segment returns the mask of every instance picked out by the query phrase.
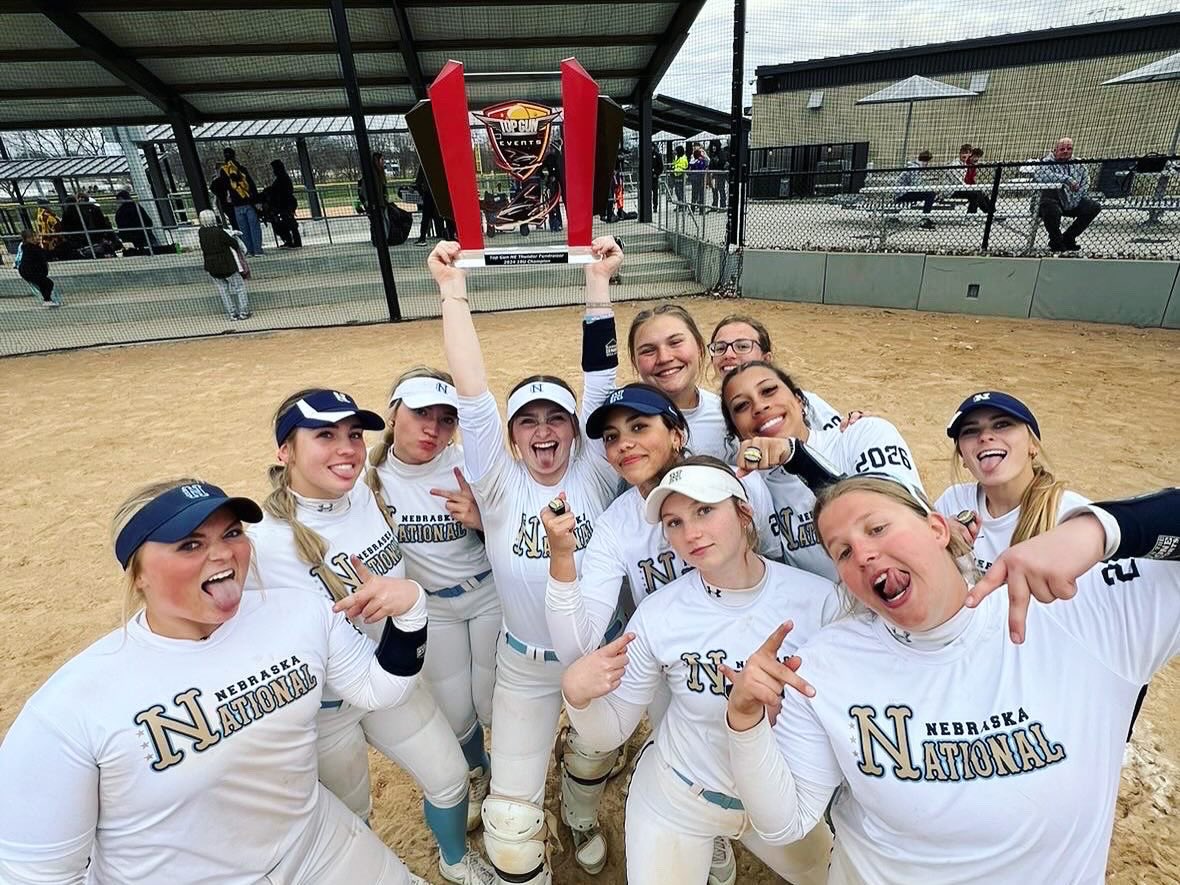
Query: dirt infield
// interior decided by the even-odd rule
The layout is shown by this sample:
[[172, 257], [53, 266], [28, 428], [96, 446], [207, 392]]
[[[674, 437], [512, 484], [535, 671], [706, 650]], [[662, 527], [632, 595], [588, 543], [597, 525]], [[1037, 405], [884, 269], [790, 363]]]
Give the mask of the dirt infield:
[[[119, 623], [119, 574], [106, 536], [113, 509], [131, 487], [152, 479], [194, 473], [242, 494], [264, 495], [266, 466], [273, 452], [269, 417], [282, 396], [308, 383], [342, 387], [373, 408], [384, 402], [392, 376], [412, 363], [443, 364], [438, 321], [391, 326], [313, 330], [0, 360], [0, 405], [10, 421], [0, 431], [0, 483], [8, 502], [0, 513], [0, 565], [6, 578], [0, 590], [0, 616], [5, 627], [0, 670], [0, 733], [5, 732], [26, 698], [58, 665]], [[929, 491], [939, 493], [949, 482], [949, 443], [943, 431], [948, 416], [966, 392], [998, 386], [1020, 394], [1037, 413], [1051, 461], [1073, 488], [1092, 497], [1128, 493], [1180, 481], [1180, 415], [1175, 407], [1180, 383], [1180, 332], [847, 308], [685, 299], [707, 335], [721, 315], [737, 310], [759, 316], [771, 330], [778, 358], [807, 386], [841, 409], [866, 408], [891, 419], [909, 439]], [[1180, 883], [1180, 820], [1169, 817], [1180, 804], [1180, 667], [1173, 663], [1152, 685], [1123, 777], [1109, 868], [1112, 883]], [[540, 370], [577, 378], [579, 311], [559, 309], [477, 317], [494, 391], [501, 399], [515, 380]], [[418, 793], [397, 768], [374, 754], [375, 828], [415, 871], [439, 883], [432, 840], [422, 823]], [[567, 850], [554, 858], [557, 883], [623, 883], [622, 816], [625, 777], [609, 786], [604, 810], [612, 861], [599, 877], [584, 877], [572, 862], [567, 832], [561, 835]], [[776, 879], [756, 862], [743, 856], [739, 882], [768, 883]], [[639, 306], [626, 304], [619, 310], [621, 332]]]

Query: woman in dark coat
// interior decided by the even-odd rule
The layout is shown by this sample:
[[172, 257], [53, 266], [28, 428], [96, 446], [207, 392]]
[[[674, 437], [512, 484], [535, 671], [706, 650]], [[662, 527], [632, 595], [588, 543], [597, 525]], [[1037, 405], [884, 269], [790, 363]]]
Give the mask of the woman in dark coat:
[[298, 223], [295, 216], [299, 204], [295, 195], [293, 182], [282, 161], [275, 158], [271, 163], [275, 178], [271, 185], [265, 189], [264, 194], [271, 217], [275, 233], [282, 242], [281, 248], [300, 248], [302, 244]]

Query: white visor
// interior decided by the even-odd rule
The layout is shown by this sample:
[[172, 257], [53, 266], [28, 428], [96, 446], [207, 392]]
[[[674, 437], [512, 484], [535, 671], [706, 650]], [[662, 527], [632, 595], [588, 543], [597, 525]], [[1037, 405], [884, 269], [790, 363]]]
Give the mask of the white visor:
[[726, 470], [706, 465], [694, 464], [674, 468], [665, 475], [656, 489], [649, 493], [645, 505], [645, 516], [648, 523], [658, 525], [661, 521], [661, 509], [666, 497], [678, 493], [701, 503], [716, 504], [733, 497], [748, 503], [748, 498], [745, 488], [739, 480]]
[[454, 386], [440, 379], [429, 377], [415, 377], [402, 382], [394, 391], [390, 399], [391, 407], [395, 401], [400, 401], [410, 408], [416, 409], [434, 405], [448, 405], [458, 410], [458, 397]]
[[530, 403], [541, 400], [552, 402], [559, 406], [572, 415], [576, 415], [576, 402], [573, 394], [564, 387], [560, 385], [545, 381], [528, 382], [511, 395], [507, 402], [507, 420], [511, 421], [517, 412]]

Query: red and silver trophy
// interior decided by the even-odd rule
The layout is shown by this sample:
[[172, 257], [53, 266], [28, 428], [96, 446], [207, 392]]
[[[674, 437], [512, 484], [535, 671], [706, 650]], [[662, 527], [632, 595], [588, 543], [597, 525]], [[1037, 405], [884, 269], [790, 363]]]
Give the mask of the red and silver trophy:
[[[623, 120], [622, 108], [598, 91], [597, 84], [574, 58], [560, 62], [562, 108], [554, 108], [528, 100], [502, 101], [469, 115], [462, 63], [450, 60], [427, 90], [429, 98], [419, 103], [406, 118], [440, 216], [453, 219], [462, 251], [456, 265], [470, 267], [593, 262], [590, 250], [593, 215], [606, 209]], [[485, 127], [496, 165], [508, 175], [511, 186], [510, 196], [480, 195], [476, 177], [471, 116]], [[566, 214], [566, 244], [523, 247], [493, 247], [484, 243], [498, 232], [541, 227], [563, 202]]]

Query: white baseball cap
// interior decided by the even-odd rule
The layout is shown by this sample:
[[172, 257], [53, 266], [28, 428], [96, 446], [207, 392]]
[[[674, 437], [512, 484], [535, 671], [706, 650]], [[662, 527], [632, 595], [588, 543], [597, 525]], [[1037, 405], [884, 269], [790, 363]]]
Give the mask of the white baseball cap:
[[726, 469], [702, 464], [690, 464], [677, 467], [669, 471], [654, 490], [648, 494], [645, 505], [645, 518], [649, 524], [661, 523], [661, 509], [666, 497], [678, 493], [701, 503], [716, 504], [733, 497], [748, 503], [748, 496], [742, 483]]
[[547, 381], [536, 381], [525, 384], [510, 395], [507, 402], [507, 420], [511, 421], [517, 412], [531, 403], [537, 401], [545, 401], [552, 402], [572, 415], [577, 415], [576, 402], [573, 394], [563, 386]]
[[399, 400], [408, 407], [414, 409], [422, 408], [433, 405], [447, 405], [458, 410], [458, 396], [454, 386], [441, 379], [425, 376], [419, 376], [402, 381], [391, 394], [389, 406]]

